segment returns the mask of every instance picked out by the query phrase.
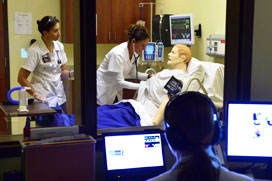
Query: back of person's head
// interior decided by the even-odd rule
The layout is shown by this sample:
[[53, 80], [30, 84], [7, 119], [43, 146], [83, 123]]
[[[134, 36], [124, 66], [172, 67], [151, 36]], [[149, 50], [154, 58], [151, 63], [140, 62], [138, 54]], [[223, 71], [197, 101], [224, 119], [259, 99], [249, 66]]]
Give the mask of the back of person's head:
[[190, 61], [192, 57], [191, 49], [185, 45], [179, 44], [177, 44], [174, 46], [178, 48], [178, 52], [179, 56], [184, 56], [186, 57], [184, 63], [188, 64]]
[[198, 92], [185, 92], [171, 99], [168, 103], [165, 109], [165, 131], [168, 142], [174, 151], [178, 152], [187, 157], [181, 164], [181, 168], [177, 180], [191, 181], [190, 180], [198, 181], [196, 180], [219, 180], [219, 172], [212, 164], [211, 159], [205, 150], [211, 145], [216, 144], [219, 142], [221, 135], [221, 131], [220, 122], [213, 119], [217, 118], [216, 110], [211, 100], [206, 96]]
[[51, 28], [55, 25], [57, 24], [55, 23], [59, 23], [59, 20], [55, 17], [50, 16], [46, 16], [44, 17], [40, 20], [37, 20], [38, 28], [39, 32], [43, 35], [43, 31], [45, 31], [49, 32]]
[[131, 42], [133, 38], [136, 42], [144, 40], [149, 39], [149, 35], [148, 31], [145, 26], [138, 24], [131, 24], [128, 29], [127, 32], [128, 41]]

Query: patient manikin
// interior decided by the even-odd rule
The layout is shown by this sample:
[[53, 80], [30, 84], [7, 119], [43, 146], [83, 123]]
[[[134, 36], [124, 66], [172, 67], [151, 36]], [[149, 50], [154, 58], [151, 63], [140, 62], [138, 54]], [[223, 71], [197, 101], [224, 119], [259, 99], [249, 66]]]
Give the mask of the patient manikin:
[[[205, 73], [205, 68], [200, 62], [200, 61], [192, 57], [191, 49], [184, 45], [178, 44], [173, 47], [171, 51], [168, 55], [168, 60], [167, 64], [171, 69], [165, 69], [153, 76], [149, 79], [145, 81], [140, 81], [140, 86], [138, 92], [137, 101], [132, 99], [126, 100], [122, 100], [122, 104], [123, 103], [127, 104], [121, 109], [127, 109], [128, 106], [127, 103], [133, 107], [130, 114], [134, 114], [134, 111], [138, 116], [137, 118], [133, 117], [133, 119], [141, 122], [135, 126], [141, 125], [139, 126], [147, 126], [156, 125], [160, 124], [163, 118], [164, 108], [168, 100], [167, 91], [164, 87], [169, 80], [173, 76], [179, 80], [183, 83], [183, 87], [182, 92], [187, 85], [190, 79], [194, 77], [199, 79], [202, 83]], [[112, 116], [117, 112], [115, 106], [116, 105], [110, 105], [106, 108], [102, 107], [98, 107], [98, 128], [100, 128], [100, 123], [104, 124], [107, 120], [114, 119]], [[200, 86], [196, 81], [192, 81], [188, 89], [190, 91], [199, 91]], [[119, 116], [116, 116], [118, 120], [116, 122], [121, 120], [124, 115], [123, 110], [122, 110]], [[106, 116], [107, 113], [111, 118], [106, 120], [103, 120]], [[115, 112], [111, 114], [109, 110], [114, 109]], [[117, 127], [120, 127], [119, 122]], [[129, 117], [124, 119], [130, 119]]]
[[[183, 83], [183, 87], [182, 92], [190, 79], [194, 77], [199, 79], [202, 83], [205, 73], [205, 69], [198, 60], [192, 57], [191, 49], [184, 45], [178, 44], [173, 47], [171, 51], [168, 55], [168, 60], [167, 64], [171, 69], [166, 69], [160, 72], [147, 81], [141, 81], [137, 101], [141, 103], [149, 114], [152, 120], [153, 118], [152, 124], [156, 125], [160, 124], [163, 116], [164, 105], [168, 102], [167, 90], [163, 88], [172, 76], [179, 80]], [[193, 91], [197, 91], [200, 89], [200, 85], [196, 82], [198, 81], [193, 81], [189, 86], [188, 90]]]

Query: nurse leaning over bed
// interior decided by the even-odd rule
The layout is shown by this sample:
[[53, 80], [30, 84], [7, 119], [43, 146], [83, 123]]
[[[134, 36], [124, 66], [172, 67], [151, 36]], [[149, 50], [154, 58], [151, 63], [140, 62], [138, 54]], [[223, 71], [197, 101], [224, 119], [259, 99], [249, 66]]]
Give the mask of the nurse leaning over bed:
[[137, 67], [139, 57], [141, 53], [145, 48], [149, 41], [149, 35], [147, 30], [144, 26], [138, 25], [130, 25], [130, 26], [127, 32], [128, 41], [116, 46], [107, 53], [103, 61], [99, 67], [97, 71], [97, 104], [99, 105], [112, 104], [121, 100], [122, 95], [121, 91], [123, 87], [124, 88], [138, 90], [140, 84], [125, 81], [125, 76], [129, 75], [133, 78], [144, 80], [149, 79], [150, 75], [143, 73], [138, 72]]

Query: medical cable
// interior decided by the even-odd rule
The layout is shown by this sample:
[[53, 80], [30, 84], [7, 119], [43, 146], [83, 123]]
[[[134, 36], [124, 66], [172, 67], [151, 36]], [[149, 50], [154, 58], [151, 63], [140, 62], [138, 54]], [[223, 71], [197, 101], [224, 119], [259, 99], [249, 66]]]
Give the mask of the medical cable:
[[137, 61], [140, 55], [139, 55], [136, 57], [134, 53], [134, 61], [136, 69], [136, 80], [138, 80], [138, 68]]
[[142, 8], [143, 6], [141, 4], [140, 9], [140, 20], [142, 20]]
[[21, 87], [23, 86], [19, 87], [15, 87], [9, 90], [7, 94], [7, 97], [10, 102], [14, 104], [19, 104], [19, 100], [16, 100], [12, 99], [11, 94], [13, 91], [19, 90], [24, 88], [26, 87]]
[[133, 43], [133, 52], [134, 58], [134, 62], [136, 69], [136, 80], [138, 80], [138, 68], [137, 61], [140, 55], [139, 54], [136, 58], [135, 53], [135, 43]]
[[185, 89], [185, 91], [188, 91], [189, 89], [189, 87], [193, 80], [196, 80], [203, 91], [206, 96], [208, 96], [208, 93], [206, 89], [201, 82], [197, 77], [194, 77], [189, 80]]
[[162, 32], [162, 23], [163, 17], [162, 8], [163, 7], [159, 6], [160, 8], [160, 16], [159, 29], [159, 41], [162, 41], [161, 30]]
[[145, 26], [145, 21], [142, 20], [142, 9], [143, 5], [140, 4], [140, 20], [139, 20], [135, 23], [143, 26]]
[[61, 65], [61, 61], [59, 57], [59, 56], [58, 52], [59, 54], [59, 50], [56, 50], [57, 55], [58, 59], [57, 61], [59, 65], [60, 63]]

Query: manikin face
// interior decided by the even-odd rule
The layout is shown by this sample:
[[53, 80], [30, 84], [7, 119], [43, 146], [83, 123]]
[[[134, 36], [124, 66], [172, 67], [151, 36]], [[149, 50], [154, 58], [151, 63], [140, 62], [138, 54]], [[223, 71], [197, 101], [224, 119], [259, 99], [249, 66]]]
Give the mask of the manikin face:
[[43, 32], [45, 38], [46, 36], [46, 38], [51, 40], [54, 41], [58, 40], [61, 34], [60, 31], [60, 27], [59, 23], [57, 23], [48, 31], [50, 32], [44, 31]]
[[167, 65], [171, 66], [172, 68], [181, 63], [183, 63], [183, 61], [184, 61], [182, 57], [180, 57], [178, 52], [178, 48], [174, 46], [171, 51], [168, 55], [168, 60]]
[[136, 42], [134, 38], [132, 41], [132, 43], [136, 44], [134, 45], [135, 47], [134, 46], [135, 50], [134, 48], [135, 54], [136, 52], [139, 56], [141, 54], [144, 49], [145, 51], [145, 48], [149, 41], [149, 39], [144, 40]]

